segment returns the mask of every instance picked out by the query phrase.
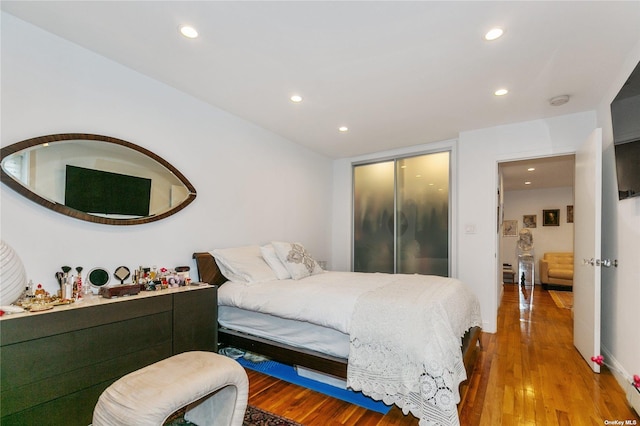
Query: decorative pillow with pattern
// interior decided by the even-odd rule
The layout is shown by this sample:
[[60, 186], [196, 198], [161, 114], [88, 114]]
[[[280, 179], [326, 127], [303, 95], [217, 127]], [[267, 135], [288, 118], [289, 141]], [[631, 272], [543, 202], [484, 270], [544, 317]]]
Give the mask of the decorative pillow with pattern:
[[282, 262], [293, 279], [300, 279], [312, 275], [318, 274], [323, 272], [323, 270], [304, 247], [299, 243], [276, 242], [272, 242], [272, 244], [281, 262]]

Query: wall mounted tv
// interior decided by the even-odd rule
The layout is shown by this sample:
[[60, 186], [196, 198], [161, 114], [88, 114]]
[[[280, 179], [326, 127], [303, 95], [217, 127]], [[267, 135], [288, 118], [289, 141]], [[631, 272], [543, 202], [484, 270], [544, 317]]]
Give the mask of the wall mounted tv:
[[619, 200], [640, 196], [640, 62], [629, 77], [611, 104], [611, 110], [618, 191]]
[[67, 165], [65, 178], [65, 206], [87, 213], [103, 215], [116, 215], [145, 217], [149, 215], [149, 209], [151, 189], [151, 179]]
[[619, 200], [640, 196], [640, 138], [639, 140], [623, 143], [615, 144], [614, 147], [615, 152], [616, 168], [618, 187], [618, 194]]

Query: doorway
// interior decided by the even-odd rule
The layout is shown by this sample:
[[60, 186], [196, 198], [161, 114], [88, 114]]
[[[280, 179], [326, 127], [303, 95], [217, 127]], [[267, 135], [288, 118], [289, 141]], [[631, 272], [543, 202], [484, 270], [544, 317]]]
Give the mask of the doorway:
[[[573, 223], [575, 154], [550, 157], [517, 160], [499, 163], [498, 167], [500, 187], [499, 205], [498, 250], [498, 258], [503, 270], [497, 274], [500, 280], [499, 285], [521, 285], [525, 294], [530, 294], [533, 286], [541, 284], [540, 259], [547, 253], [573, 253], [574, 230]], [[531, 247], [529, 247], [528, 258], [522, 256], [522, 239], [528, 235], [531, 239]], [[504, 279], [509, 269], [513, 272], [513, 279]]]

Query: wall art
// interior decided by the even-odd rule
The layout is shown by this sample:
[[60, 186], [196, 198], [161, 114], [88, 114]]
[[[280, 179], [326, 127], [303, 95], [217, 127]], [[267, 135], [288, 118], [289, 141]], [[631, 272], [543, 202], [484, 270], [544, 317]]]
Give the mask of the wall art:
[[543, 210], [543, 226], [559, 226], [560, 220], [559, 218], [560, 214], [560, 210], [558, 209], [550, 209], [548, 210]]
[[568, 205], [567, 208], [567, 223], [573, 223], [574, 221], [574, 206], [572, 205]]
[[523, 228], [536, 228], [537, 226], [537, 215], [523, 215]]
[[504, 220], [503, 223], [503, 236], [514, 237], [518, 235], [518, 231], [517, 220]]

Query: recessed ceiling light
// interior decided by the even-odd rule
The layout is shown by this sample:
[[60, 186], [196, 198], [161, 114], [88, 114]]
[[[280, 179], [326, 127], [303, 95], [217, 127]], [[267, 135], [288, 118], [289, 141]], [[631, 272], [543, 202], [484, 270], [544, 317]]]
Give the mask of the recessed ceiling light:
[[292, 95], [290, 98], [291, 101], [295, 103], [298, 103], [302, 101], [302, 97], [299, 95]]
[[348, 127], [344, 126], [342, 126], [337, 129], [341, 132], [347, 132], [349, 130]]
[[535, 171], [535, 168], [533, 167], [531, 167], [526, 170], [529, 171], [532, 172], [530, 171]]
[[529, 185], [532, 183], [529, 181], [525, 181], [524, 183], [525, 185]]
[[183, 25], [179, 27], [179, 29], [180, 33], [185, 37], [192, 39], [193, 39], [198, 37], [198, 33], [196, 29], [194, 27], [186, 25]]
[[486, 33], [484, 37], [486, 41], [492, 41], [497, 39], [503, 35], [504, 31], [500, 28], [493, 28]]
[[499, 89], [494, 92], [494, 95], [499, 96], [503, 96], [510, 92], [506, 89], [502, 88], [503, 89]]

